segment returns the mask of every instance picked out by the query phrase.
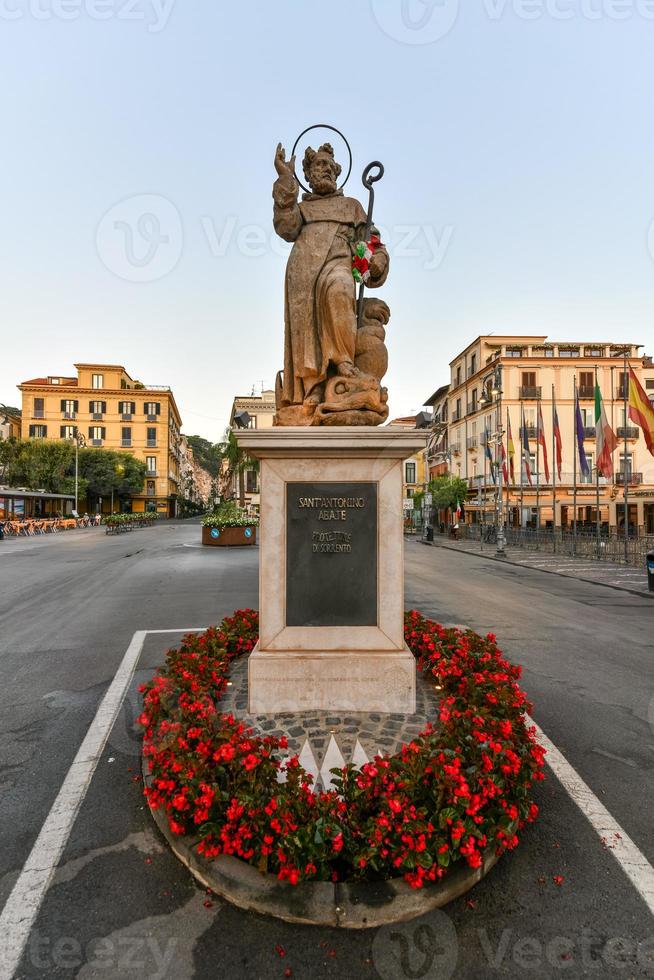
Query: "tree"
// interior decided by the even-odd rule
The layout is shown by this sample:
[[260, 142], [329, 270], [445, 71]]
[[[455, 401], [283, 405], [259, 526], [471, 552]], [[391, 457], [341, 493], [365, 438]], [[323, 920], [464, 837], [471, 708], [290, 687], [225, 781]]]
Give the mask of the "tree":
[[249, 468], [258, 472], [258, 462], [250, 458], [238, 444], [233, 430], [227, 429], [225, 435], [225, 441], [220, 445], [222, 459], [227, 463], [222, 476], [224, 488], [228, 488], [234, 476], [238, 476], [239, 492], [239, 505], [245, 508], [245, 473]]
[[449, 508], [453, 510], [457, 504], [464, 504], [468, 493], [468, 484], [464, 479], [455, 476], [449, 475], [434, 478], [428, 485], [428, 489], [432, 494], [433, 505], [441, 509]]
[[42, 440], [23, 440], [14, 442], [14, 446], [5, 465], [7, 479], [12, 486], [24, 486], [30, 489], [41, 489], [51, 493], [69, 493], [68, 477], [74, 458], [74, 448], [68, 441]]
[[220, 444], [215, 444], [197, 435], [187, 436], [187, 440], [193, 451], [194, 459], [202, 469], [206, 470], [211, 476], [218, 477], [222, 457]]
[[112, 492], [119, 497], [141, 492], [146, 476], [146, 467], [144, 463], [128, 453], [100, 449], [86, 448], [79, 452], [79, 466], [80, 482], [84, 480], [87, 493], [94, 497], [109, 496]]

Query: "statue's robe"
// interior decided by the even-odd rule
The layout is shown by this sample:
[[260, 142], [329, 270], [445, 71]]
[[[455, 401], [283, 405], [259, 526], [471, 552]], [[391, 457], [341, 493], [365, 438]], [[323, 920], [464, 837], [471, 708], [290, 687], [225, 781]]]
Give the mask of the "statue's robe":
[[[295, 242], [287, 264], [285, 283], [285, 339], [284, 372], [281, 406], [301, 404], [314, 387], [326, 379], [329, 364], [336, 366], [345, 361], [353, 363], [356, 343], [356, 284], [352, 275], [352, 245], [365, 235], [366, 214], [358, 200], [343, 196], [341, 191], [325, 196], [305, 194], [301, 202], [297, 202], [297, 183], [282, 175], [273, 187], [275, 230], [284, 240]], [[388, 273], [387, 266], [382, 276], [367, 283], [372, 287], [382, 285]]]

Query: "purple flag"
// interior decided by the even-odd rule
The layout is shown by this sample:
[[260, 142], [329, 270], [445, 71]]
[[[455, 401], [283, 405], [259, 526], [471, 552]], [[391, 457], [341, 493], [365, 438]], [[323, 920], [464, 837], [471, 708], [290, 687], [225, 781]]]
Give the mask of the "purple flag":
[[584, 449], [584, 427], [581, 415], [578, 394], [576, 397], [576, 407], [575, 411], [576, 421], [576, 429], [577, 443], [580, 467], [582, 474], [588, 476], [590, 472], [590, 467]]

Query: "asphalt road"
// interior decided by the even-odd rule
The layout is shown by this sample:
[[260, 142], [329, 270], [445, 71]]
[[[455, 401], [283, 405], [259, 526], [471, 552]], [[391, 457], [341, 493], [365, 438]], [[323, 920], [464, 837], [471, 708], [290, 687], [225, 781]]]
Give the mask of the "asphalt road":
[[[132, 725], [139, 704], [134, 689], [161, 658], [174, 633], [148, 636], [134, 681], [80, 809], [16, 975], [25, 978], [265, 978], [274, 977], [320, 978], [380, 977], [384, 980], [509, 977], [654, 977], [654, 919], [613, 856], [611, 841], [602, 842], [553, 774], [539, 787], [540, 819], [523, 840], [469, 896], [421, 920], [395, 928], [359, 933], [292, 926], [243, 912], [204, 894], [164, 846], [143, 804], [139, 779], [139, 744]], [[257, 605], [258, 550], [201, 549], [197, 524], [166, 524], [113, 538], [96, 529], [0, 545], [0, 908], [10, 893], [87, 730], [136, 630], [172, 630], [208, 625], [238, 607]], [[406, 604], [447, 623], [466, 623], [482, 632], [492, 630], [511, 659], [524, 665], [524, 686], [535, 705], [532, 715], [650, 861], [654, 862], [652, 807], [654, 783], [654, 603], [648, 599], [523, 568], [499, 565], [474, 556], [427, 548], [410, 541], [406, 553]]]

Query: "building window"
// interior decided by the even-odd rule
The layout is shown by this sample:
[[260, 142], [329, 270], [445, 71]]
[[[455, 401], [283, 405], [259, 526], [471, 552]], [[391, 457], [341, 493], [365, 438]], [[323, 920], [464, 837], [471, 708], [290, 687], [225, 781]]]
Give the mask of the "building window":
[[505, 356], [508, 358], [521, 358], [523, 355], [523, 348], [506, 348]]
[[104, 386], [104, 376], [101, 374], [92, 374], [92, 389], [102, 389]]
[[408, 484], [416, 484], [416, 462], [407, 462], [405, 465], [405, 482]]
[[71, 440], [75, 438], [77, 433], [77, 427], [73, 425], [64, 425], [60, 427], [60, 436], [62, 439]]
[[147, 427], [147, 447], [152, 448], [156, 447], [157, 443], [157, 432], [156, 427]]
[[44, 418], [44, 398], [34, 398], [33, 417], [36, 418]]
[[579, 475], [579, 482], [582, 484], [591, 484], [595, 483], [594, 462], [594, 456], [593, 452], [587, 452], [585, 453], [588, 466], [588, 472], [586, 473], [580, 470]]
[[156, 484], [155, 480], [146, 480], [146, 492], [148, 496], [154, 496], [156, 492]]
[[106, 411], [106, 402], [102, 401], [98, 401], [94, 400], [89, 402], [89, 411], [94, 419], [101, 419]]
[[569, 347], [571, 348], [559, 347], [559, 356], [563, 358], [578, 358], [580, 354], [580, 350], [579, 347]]
[[654, 379], [647, 379], [645, 382], [645, 386], [646, 390], [654, 390]]
[[593, 357], [600, 358], [604, 356], [605, 350], [603, 347], [585, 347], [584, 353], [586, 357]]
[[146, 456], [146, 466], [148, 474], [157, 474], [157, 457], [153, 456]]
[[257, 417], [258, 416], [254, 415], [250, 417], [250, 420], [248, 424], [248, 428], [252, 429], [256, 429], [257, 427]]
[[121, 445], [124, 447], [131, 447], [132, 443], [131, 431], [131, 427], [122, 427]]
[[75, 400], [65, 400], [65, 399], [61, 401], [61, 410], [65, 418], [75, 418], [78, 408], [78, 402]]
[[106, 434], [106, 430], [104, 426], [90, 426], [88, 432], [92, 445], [98, 446], [102, 444]]
[[120, 401], [119, 404], [119, 413], [122, 415], [123, 419], [130, 418], [135, 413], [136, 407], [135, 402], [125, 401]]
[[633, 473], [632, 466], [632, 453], [625, 454], [623, 451], [619, 456], [620, 462], [620, 473], [624, 474], [626, 472], [629, 476]]
[[471, 376], [475, 374], [477, 370], [477, 363], [476, 354], [472, 354], [470, 364], [470, 374]]
[[37, 439], [42, 438], [42, 439], [47, 438], [47, 425], [29, 425], [29, 437]]
[[148, 418], [149, 420], [156, 421], [156, 416], [160, 415], [160, 403], [156, 402], [145, 402], [144, 405], [144, 413]]
[[253, 470], [246, 470], [246, 493], [258, 493], [257, 476], [257, 472]]
[[461, 368], [459, 365], [456, 369], [456, 378], [455, 385], [458, 386], [461, 384]]

